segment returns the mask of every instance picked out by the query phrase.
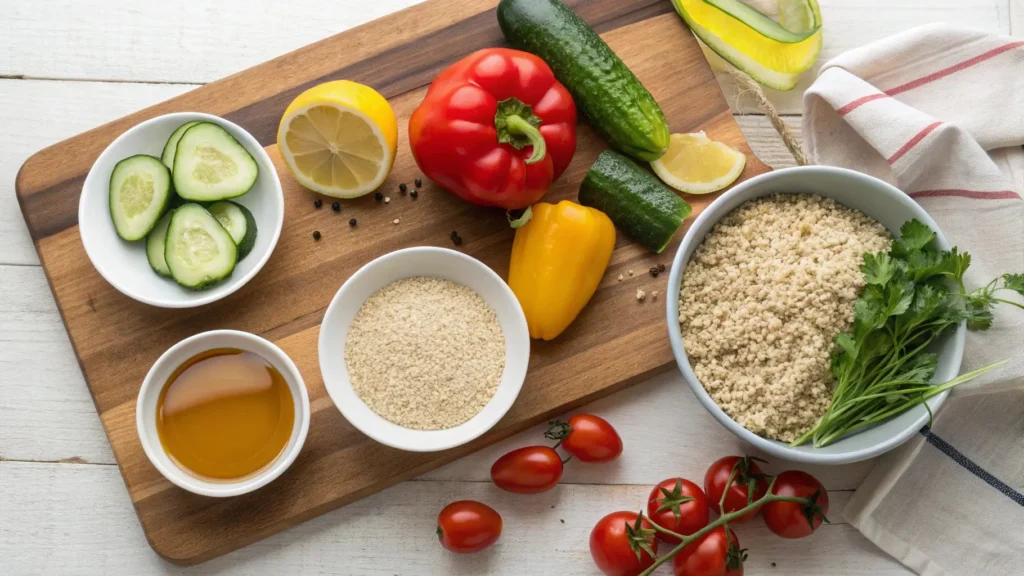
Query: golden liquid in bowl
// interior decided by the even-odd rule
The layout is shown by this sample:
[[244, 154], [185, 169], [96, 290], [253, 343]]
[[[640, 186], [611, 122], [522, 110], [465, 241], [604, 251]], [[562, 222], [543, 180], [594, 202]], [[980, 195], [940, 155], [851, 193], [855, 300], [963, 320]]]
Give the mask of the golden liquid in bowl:
[[257, 354], [236, 349], [220, 348], [203, 352], [187, 360], [171, 375], [160, 394], [157, 407], [157, 429], [163, 449], [179, 467], [193, 475], [208, 480], [237, 480], [261, 471], [276, 459], [287, 445], [293, 431], [295, 415], [294, 402], [287, 382], [271, 364]]

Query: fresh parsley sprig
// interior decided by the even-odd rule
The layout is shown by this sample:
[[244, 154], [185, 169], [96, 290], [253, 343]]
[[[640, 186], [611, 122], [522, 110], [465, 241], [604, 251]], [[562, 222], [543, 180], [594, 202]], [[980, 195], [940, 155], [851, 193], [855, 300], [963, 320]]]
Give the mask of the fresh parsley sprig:
[[830, 368], [836, 382], [830, 407], [813, 428], [791, 444], [796, 446], [812, 440], [815, 447], [825, 446], [847, 434], [878, 423], [1005, 363], [1001, 362], [962, 375], [944, 384], [931, 384], [939, 358], [928, 349], [935, 340], [963, 321], [972, 330], [987, 330], [993, 322], [992, 308], [997, 302], [1024, 308], [1024, 303], [997, 297], [1001, 292], [1012, 291], [1024, 297], [1024, 274], [1005, 274], [979, 289], [967, 291], [963, 277], [971, 262], [971, 254], [937, 248], [935, 231], [917, 220], [911, 220], [902, 225], [900, 238], [893, 242], [888, 252], [865, 254], [861, 269], [866, 285], [855, 306], [853, 331], [837, 335]]

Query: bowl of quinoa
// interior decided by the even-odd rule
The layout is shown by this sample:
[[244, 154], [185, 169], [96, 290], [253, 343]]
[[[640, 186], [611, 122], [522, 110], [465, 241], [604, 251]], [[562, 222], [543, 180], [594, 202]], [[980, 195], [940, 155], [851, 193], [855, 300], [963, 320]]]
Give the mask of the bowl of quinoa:
[[[860, 268], [864, 253], [886, 251], [902, 223], [915, 218], [938, 231], [938, 226], [914, 200], [880, 179], [840, 168], [812, 166], [773, 171], [739, 184], [709, 205], [687, 232], [676, 255], [670, 275], [666, 305], [671, 344], [683, 378], [705, 408], [730, 431], [772, 456], [800, 462], [836, 464], [863, 460], [885, 452], [907, 440], [928, 421], [928, 410], [920, 405], [895, 418], [821, 448], [788, 445], [813, 426], [829, 407], [834, 383], [830, 368], [835, 336], [852, 328], [855, 303], [864, 284]], [[966, 329], [962, 326], [938, 345], [939, 364], [934, 381], [946, 381], [958, 375]], [[934, 412], [947, 394], [941, 394], [927, 402]], [[940, 230], [937, 239], [943, 249], [950, 247]]]
[[514, 403], [525, 378], [531, 345], [524, 313], [507, 284], [490, 268], [470, 256], [446, 248], [416, 247], [391, 252], [366, 264], [342, 285], [324, 315], [319, 338], [319, 361], [325, 387], [335, 405], [352, 425], [376, 441], [395, 448], [421, 452], [445, 450], [469, 442], [493, 427]]

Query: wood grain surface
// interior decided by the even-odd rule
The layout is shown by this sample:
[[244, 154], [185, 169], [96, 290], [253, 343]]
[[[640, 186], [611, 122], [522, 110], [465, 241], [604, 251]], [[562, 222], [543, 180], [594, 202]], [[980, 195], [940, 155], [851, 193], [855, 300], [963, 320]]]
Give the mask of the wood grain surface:
[[[662, 300], [637, 303], [632, 283], [616, 281], [619, 274], [642, 274], [656, 262], [668, 264], [680, 237], [658, 257], [621, 237], [607, 274], [588, 308], [556, 342], [534, 344], [529, 375], [517, 403], [493, 431], [469, 445], [439, 454], [409, 454], [377, 445], [353, 429], [329, 401], [320, 378], [316, 354], [319, 324], [327, 303], [344, 280], [368, 260], [398, 248], [416, 245], [448, 245], [447, 233], [455, 228], [464, 239], [462, 249], [505, 275], [512, 236], [501, 212], [475, 208], [428, 184], [417, 201], [394, 193], [391, 204], [379, 205], [369, 197], [344, 203], [341, 217], [327, 210], [313, 211], [314, 194], [301, 188], [288, 174], [273, 143], [279, 116], [295, 94], [322, 81], [346, 78], [369, 84], [387, 96], [400, 119], [399, 154], [385, 191], [419, 176], [406, 144], [405, 125], [432, 78], [449, 63], [478, 48], [502, 44], [491, 0], [433, 0], [320, 42], [55, 145], [31, 157], [17, 174], [17, 196], [90, 390], [148, 541], [159, 554], [176, 563], [194, 563], [210, 559], [448, 462], [523, 429], [549, 416], [621, 389], [670, 365], [671, 355], [665, 332]], [[104, 282], [85, 257], [77, 229], [77, 199], [87, 170], [109, 142], [137, 122], [165, 113], [188, 110], [215, 113], [240, 124], [268, 148], [285, 187], [287, 222], [274, 254], [261, 273], [241, 291], [213, 305], [186, 311], [151, 308], [126, 298]], [[134, 427], [135, 398], [146, 371], [164, 350], [186, 336], [214, 328], [244, 329], [275, 341], [296, 362], [309, 388], [313, 413], [306, 447], [288, 472], [266, 488], [244, 497], [215, 500], [189, 494], [166, 482], [145, 458]], [[666, 2], [655, 0], [601, 0], [572, 3], [642, 80], [662, 106], [673, 133], [700, 130], [749, 154], [745, 178], [769, 169], [751, 154], [698, 46]], [[574, 197], [583, 174], [606, 145], [582, 124], [576, 158], [548, 195], [549, 201]], [[712, 197], [687, 197], [697, 214]], [[316, 227], [325, 238], [315, 245], [308, 235]], [[358, 228], [348, 228], [349, 217], [359, 218]]]

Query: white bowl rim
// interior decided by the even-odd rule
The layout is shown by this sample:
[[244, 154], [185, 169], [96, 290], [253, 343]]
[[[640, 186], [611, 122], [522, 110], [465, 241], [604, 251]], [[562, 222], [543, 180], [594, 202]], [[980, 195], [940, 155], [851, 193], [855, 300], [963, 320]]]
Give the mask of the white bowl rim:
[[[474, 440], [491, 430], [504, 416], [517, 400], [526, 376], [530, 353], [530, 339], [525, 315], [515, 295], [505, 281], [491, 268], [476, 258], [458, 251], [436, 246], [418, 246], [399, 249], [382, 255], [363, 265], [342, 284], [325, 312], [318, 341], [318, 351], [321, 374], [325, 387], [335, 406], [355, 428], [376, 442], [394, 448], [411, 452], [436, 452], [458, 447]], [[423, 254], [429, 252], [464, 261], [498, 284], [504, 299], [508, 300], [525, 337], [525, 357], [521, 363], [512, 362], [506, 357], [506, 372], [512, 370], [513, 376], [508, 384], [514, 391], [506, 405], [500, 407], [489, 420], [483, 422], [476, 431], [446, 442], [435, 441], [412, 444], [401, 442], [369, 425], [354, 413], [340, 396], [340, 387], [351, 389], [351, 384], [343, 385], [328, 377], [325, 359], [330, 352], [325, 348], [327, 339], [325, 335], [330, 328], [326, 328], [334, 310], [340, 308], [348, 290], [365, 276], [371, 274], [373, 268], [393, 258]], [[473, 422], [483, 414], [482, 410], [472, 418], [454, 428], [439, 430], [422, 430], [406, 429], [422, 438], [428, 438], [440, 432], [449, 432]], [[353, 397], [372, 412], [355, 391], [351, 390]], [[509, 334], [504, 332], [507, 352]], [[446, 279], [442, 272], [431, 276]], [[493, 402], [498, 395], [498, 391], [489, 402]], [[359, 302], [357, 309], [363, 305]]]
[[[748, 430], [725, 413], [710, 396], [700, 383], [689, 364], [683, 344], [678, 318], [678, 296], [666, 297], [666, 318], [670, 342], [677, 365], [685, 381], [698, 400], [716, 420], [735, 435], [757, 448], [772, 456], [794, 462], [832, 465], [856, 462], [880, 455], [901, 445], [920, 430], [930, 420], [926, 410], [912, 424], [883, 442], [838, 454], [828, 454], [797, 450], [780, 441], [767, 439]], [[740, 183], [717, 198], [698, 216], [687, 231], [674, 257], [668, 283], [667, 294], [678, 295], [681, 285], [682, 274], [686, 264], [683, 259], [691, 244], [702, 242], [703, 238], [695, 238], [695, 231], [714, 216], [717, 208], [763, 182], [793, 173], [829, 173], [870, 183], [886, 189], [895, 202], [905, 205], [920, 220], [936, 232], [938, 244], [944, 249], [949, 249], [950, 245], [940, 228], [925, 210], [904, 192], [884, 181], [869, 175], [845, 168], [815, 165], [793, 167], [767, 172]], [[958, 374], [962, 361], [966, 337], [966, 326], [962, 322], [951, 336], [955, 353], [954, 369]], [[934, 413], [951, 393], [946, 391], [931, 398], [927, 403]]]
[[[162, 308], [192, 308], [215, 302], [228, 296], [244, 286], [262, 269], [275, 249], [283, 227], [284, 211], [284, 200], [283, 191], [276, 168], [263, 146], [245, 129], [230, 121], [221, 117], [201, 112], [175, 112], [154, 117], [134, 125], [114, 139], [97, 158], [87, 174], [80, 197], [78, 213], [79, 232], [84, 249], [95, 270], [112, 286], [121, 293], [139, 302]], [[256, 263], [248, 273], [237, 277], [233, 275], [224, 281], [224, 288], [217, 292], [206, 292], [198, 291], [189, 293], [195, 297], [180, 301], [173, 301], [155, 298], [128, 290], [116, 280], [116, 276], [106, 271], [101, 258], [89, 251], [89, 244], [85, 241], [82, 223], [89, 220], [85, 216], [85, 191], [94, 175], [96, 166], [108, 155], [112, 153], [118, 143], [132, 133], [145, 128], [149, 125], [175, 118], [179, 118], [183, 122], [198, 120], [228, 126], [237, 130], [244, 137], [246, 149], [260, 156], [259, 160], [271, 168], [271, 181], [278, 217], [274, 224], [270, 243], [265, 253], [256, 258]], [[258, 255], [250, 254], [254, 258]]]
[[[196, 494], [213, 497], [228, 497], [242, 495], [256, 490], [275, 480], [289, 468], [301, 451], [308, 433], [311, 416], [311, 411], [308, 393], [300, 372], [289, 356], [275, 344], [264, 338], [247, 332], [226, 329], [203, 332], [184, 339], [166, 350], [151, 367], [140, 388], [136, 406], [136, 422], [138, 436], [148, 459], [166, 479], [181, 488]], [[258, 351], [238, 347], [244, 350], [256, 353], [275, 366], [286, 380], [293, 392], [293, 400], [300, 416], [293, 426], [298, 428], [298, 435], [294, 443], [279, 455], [259, 473], [247, 476], [236, 481], [210, 482], [197, 477], [173, 465], [169, 467], [157, 456], [156, 451], [164, 452], [159, 439], [151, 437], [146, 430], [147, 422], [156, 418], [155, 411], [145, 411], [143, 400], [150, 389], [156, 386], [162, 387], [166, 384], [155, 380], [156, 373], [184, 348], [200, 341], [218, 339], [224, 337], [235, 338], [263, 349]], [[208, 349], [224, 346], [209, 346]], [[298, 389], [298, 399], [294, 396]], [[264, 352], [273, 357], [268, 358]]]

